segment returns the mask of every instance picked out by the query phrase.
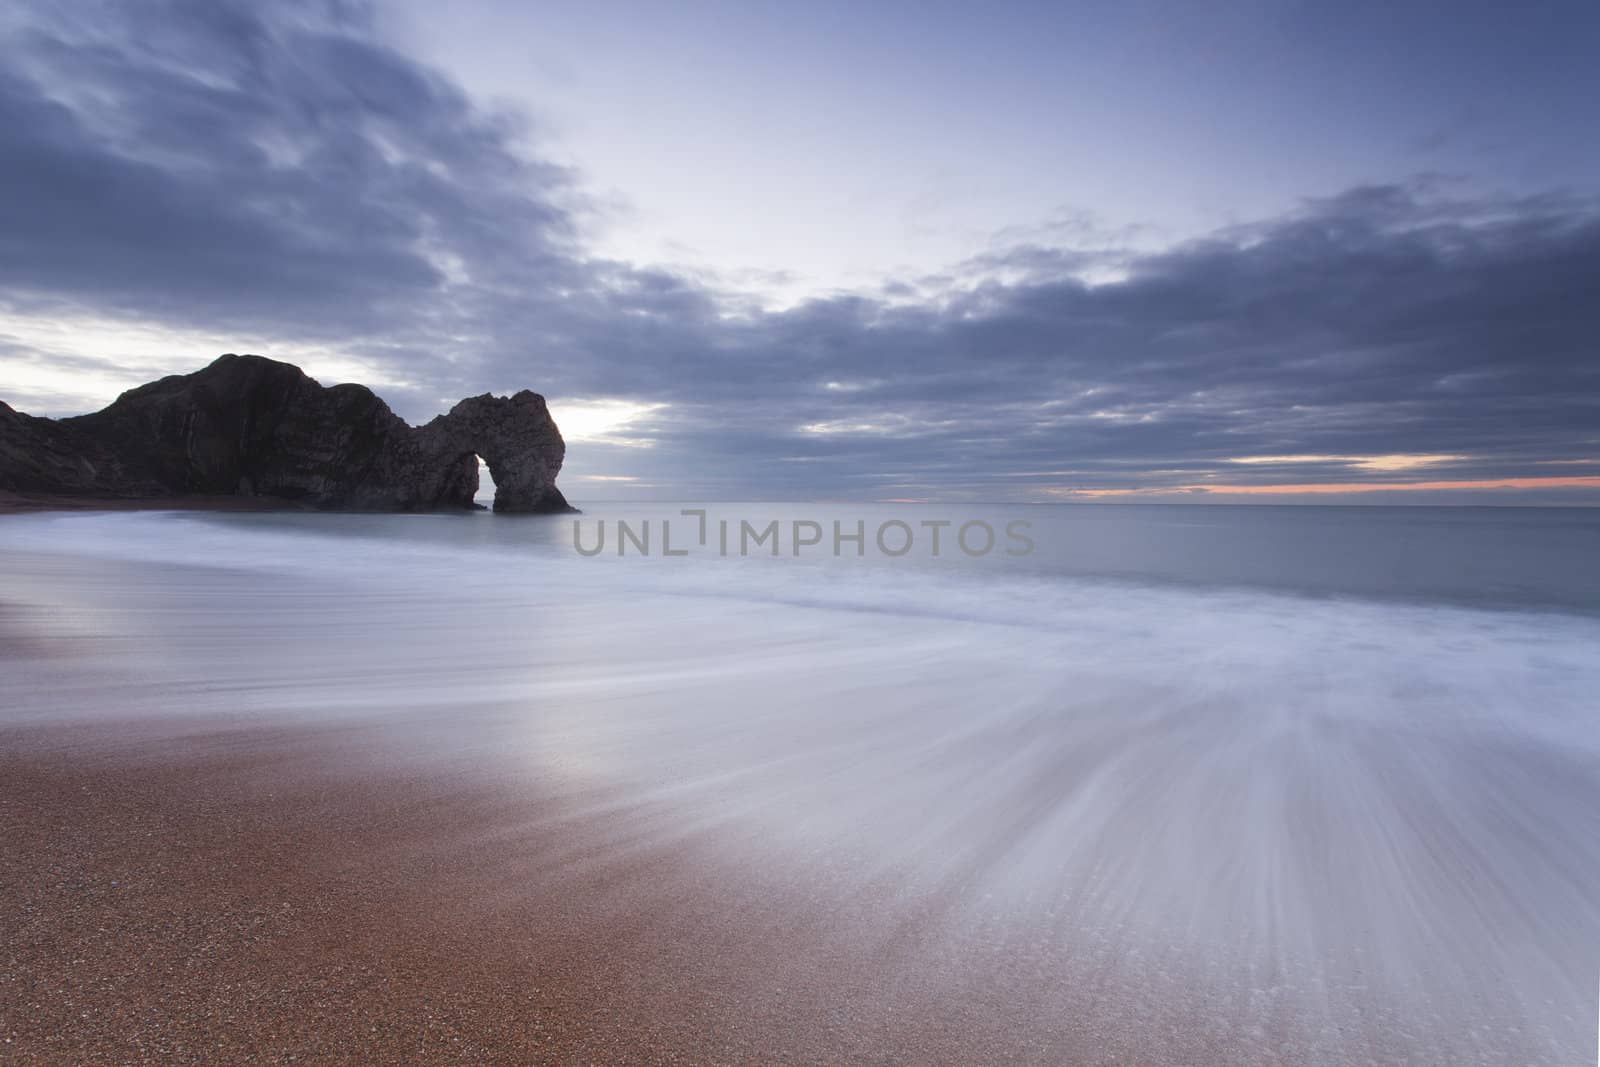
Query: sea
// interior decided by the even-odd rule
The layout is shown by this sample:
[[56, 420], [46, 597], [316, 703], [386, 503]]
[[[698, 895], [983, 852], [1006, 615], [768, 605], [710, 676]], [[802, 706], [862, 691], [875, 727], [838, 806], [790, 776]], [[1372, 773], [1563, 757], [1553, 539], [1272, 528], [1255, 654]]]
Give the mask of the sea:
[[947, 947], [924, 962], [931, 975], [975, 968], [1037, 1021], [1113, 1013], [1158, 1028], [1210, 1027], [1235, 1062], [1569, 1064], [1595, 1057], [1600, 945], [1600, 508], [589, 502], [580, 516], [149, 512], [20, 514], [0, 518], [0, 727], [177, 716], [382, 725], [416, 760], [495, 768], [571, 796], [602, 787], [650, 809], [652, 834], [693, 826], [753, 851], [747, 863], [818, 898], [855, 899], [870, 885], [885, 938], [905, 914], [936, 908]]

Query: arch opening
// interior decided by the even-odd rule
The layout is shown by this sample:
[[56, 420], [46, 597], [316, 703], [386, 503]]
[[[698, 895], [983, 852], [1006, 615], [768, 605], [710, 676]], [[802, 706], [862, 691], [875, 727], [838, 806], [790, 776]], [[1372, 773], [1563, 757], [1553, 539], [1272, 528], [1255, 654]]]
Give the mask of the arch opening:
[[472, 502], [479, 507], [487, 509], [492, 508], [496, 492], [496, 487], [491, 470], [487, 461], [480, 455], [475, 453], [471, 455], [476, 467], [477, 480]]

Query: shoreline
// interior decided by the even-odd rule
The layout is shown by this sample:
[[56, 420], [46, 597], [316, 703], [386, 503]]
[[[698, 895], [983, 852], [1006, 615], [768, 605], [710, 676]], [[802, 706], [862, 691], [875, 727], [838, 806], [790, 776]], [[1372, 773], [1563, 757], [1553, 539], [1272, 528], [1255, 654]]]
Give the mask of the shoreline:
[[[1301, 1062], [1384, 1064], [1504, 1062], [1463, 1031], [1446, 1048], [1418, 1044], [1400, 1005], [1328, 1029], [1303, 1014], [1312, 1004], [1293, 992], [1293, 971], [1261, 976], [1271, 991], [1170, 949], [1145, 959], [1103, 955], [1074, 928], [1018, 928], [997, 914], [972, 926], [956, 887], [911, 899], [890, 870], [844, 893], [742, 862], [736, 831], [679, 824], [669, 811], [614, 789], [562, 796], [461, 767], [416, 764], [372, 730], [188, 721], [0, 727], [0, 913], [9, 917], [0, 952], [0, 1058], [19, 1064], [402, 1063], [980, 1063], [1265, 1065]], [[1060, 950], [1027, 947], [1065, 936]], [[1240, 996], [1259, 1004], [1239, 1018]]]
[[[735, 874], [702, 834], [643, 849], [626, 844], [637, 829], [624, 797], [557, 798], [441, 768], [396, 772], [356, 732], [334, 729], [123, 722], [0, 728], [0, 829], [9, 845], [0, 858], [0, 912], [14, 917], [0, 953], [0, 1036], [8, 1063], [406, 1062], [972, 1062], [1005, 1058], [1038, 1061], [1041, 1049], [1000, 1026], [987, 1006], [953, 1001], [919, 982], [884, 996], [873, 961], [829, 928], [849, 917]], [[1088, 1046], [1065, 1050], [1060, 1033], [1048, 1058], [1097, 1063]]]
[[286, 498], [207, 495], [132, 498], [31, 494], [0, 491], [0, 515], [51, 512], [76, 513], [93, 512], [168, 511], [175, 510], [262, 513], [395, 515], [414, 514], [473, 515], [481, 513], [493, 513], [506, 516], [582, 515], [581, 509], [569, 505], [565, 510], [526, 512], [495, 512], [491, 505], [477, 503], [472, 507], [431, 509], [406, 512], [358, 509], [336, 509], [314, 508]]
[[[177, 511], [316, 514], [422, 514], [469, 515], [493, 511], [488, 505], [479, 504], [472, 508], [450, 508], [411, 512], [373, 511], [358, 509], [317, 509], [285, 498], [218, 495], [199, 495], [163, 497], [117, 498], [85, 496], [57, 496], [42, 494], [21, 494], [0, 490], [0, 515], [48, 512], [78, 513], [85, 512]], [[567, 514], [579, 513], [576, 508]]]
[[172, 510], [193, 510], [235, 512], [306, 512], [311, 510], [286, 499], [261, 497], [192, 495], [188, 496], [128, 498], [84, 496], [61, 496], [0, 491], [0, 515], [8, 514], [56, 511], [66, 512]]

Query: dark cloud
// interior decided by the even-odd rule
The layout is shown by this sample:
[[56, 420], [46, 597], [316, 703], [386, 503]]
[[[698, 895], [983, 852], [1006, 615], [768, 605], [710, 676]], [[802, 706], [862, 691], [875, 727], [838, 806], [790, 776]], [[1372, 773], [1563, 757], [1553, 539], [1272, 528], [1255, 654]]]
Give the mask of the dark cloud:
[[[413, 383], [398, 395], [406, 415], [424, 417], [438, 397], [532, 385], [556, 396], [608, 396], [670, 405], [629, 428], [654, 446], [574, 449], [577, 471], [622, 473], [692, 496], [927, 495], [1027, 497], [1044, 489], [1394, 479], [1344, 458], [1239, 465], [1248, 456], [1450, 455], [1428, 477], [1487, 478], [1590, 474], [1600, 446], [1600, 204], [1578, 196], [1472, 200], [1435, 179], [1365, 188], [1305, 204], [1301, 211], [1158, 253], [1133, 253], [1082, 222], [1007, 235], [1014, 243], [937, 277], [907, 279], [876, 294], [839, 294], [780, 312], [756, 312], [702, 278], [587, 258], [578, 238], [586, 205], [574, 175], [541, 162], [522, 121], [483, 110], [443, 77], [382, 45], [364, 8], [343, 4], [243, 5], [193, 2], [34, 9], [7, 27], [0, 81], [0, 303], [16, 315], [114, 314], [174, 326], [337, 345]], [[1046, 244], [1080, 232], [1088, 247]]]
[[563, 185], [562, 172], [526, 162], [509, 150], [510, 126], [473, 108], [455, 88], [401, 56], [365, 39], [366, 16], [337, 6], [194, 3], [39, 6], [38, 17], [11, 28], [0, 86], [0, 232], [6, 234], [0, 282], [20, 299], [55, 298], [135, 315], [225, 327], [269, 325], [281, 333], [331, 337], [419, 323], [419, 304], [450, 295], [452, 268], [516, 274], [559, 285], [569, 268], [570, 217], [547, 199]]

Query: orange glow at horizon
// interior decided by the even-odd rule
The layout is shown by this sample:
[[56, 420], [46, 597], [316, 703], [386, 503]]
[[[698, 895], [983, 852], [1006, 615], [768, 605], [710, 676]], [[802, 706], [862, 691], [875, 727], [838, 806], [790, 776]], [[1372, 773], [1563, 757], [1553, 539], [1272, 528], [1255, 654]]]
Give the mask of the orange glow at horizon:
[[1555, 476], [1490, 479], [1365, 483], [1313, 483], [1258, 485], [1227, 485], [1215, 484], [1141, 488], [1076, 489], [1058, 488], [1045, 489], [1048, 494], [1061, 496], [1106, 497], [1145, 496], [1171, 494], [1211, 495], [1228, 494], [1265, 496], [1299, 494], [1334, 494], [1413, 490], [1600, 488], [1600, 476]]

